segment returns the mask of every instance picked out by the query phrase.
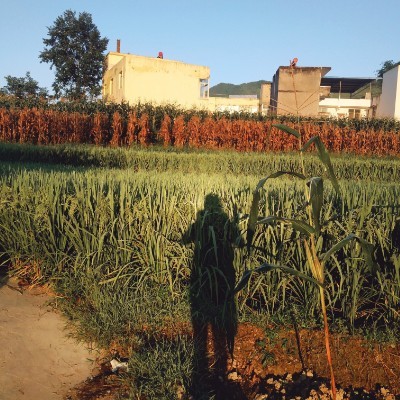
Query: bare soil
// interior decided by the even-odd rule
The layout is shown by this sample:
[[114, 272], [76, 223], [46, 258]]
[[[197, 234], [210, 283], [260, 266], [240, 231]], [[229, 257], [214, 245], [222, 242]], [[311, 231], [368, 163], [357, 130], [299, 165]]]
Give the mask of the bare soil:
[[10, 279], [3, 275], [0, 280], [0, 399], [5, 400], [39, 399], [48, 400], [63, 399], [70, 388], [82, 381], [92, 372], [93, 363], [89, 360], [95, 358], [95, 353], [90, 351], [87, 346], [78, 343], [68, 336], [68, 332], [65, 328], [66, 321], [47, 304], [54, 296], [43, 288], [35, 288], [28, 290], [18, 285], [18, 280]]
[[[218, 399], [240, 400], [249, 399], [261, 400], [266, 399], [331, 399], [329, 371], [327, 366], [323, 332], [303, 329], [299, 333], [300, 353], [295, 330], [262, 329], [250, 324], [241, 324], [238, 329], [233, 360], [229, 361], [225, 376], [218, 380]], [[390, 344], [374, 343], [361, 337], [334, 334], [331, 341], [337, 388], [337, 399], [381, 399], [391, 400], [400, 399], [400, 344]], [[117, 375], [112, 373], [109, 362], [103, 361], [95, 376], [81, 383], [71, 391], [69, 399], [84, 400], [125, 398], [126, 389]], [[195, 400], [177, 386], [177, 399]], [[177, 333], [177, 324], [164, 330], [163, 336], [168, 337]], [[180, 329], [181, 333], [191, 335], [190, 324], [184, 324]], [[214, 357], [211, 340], [208, 347], [211, 365]], [[122, 346], [118, 352], [124, 352]]]

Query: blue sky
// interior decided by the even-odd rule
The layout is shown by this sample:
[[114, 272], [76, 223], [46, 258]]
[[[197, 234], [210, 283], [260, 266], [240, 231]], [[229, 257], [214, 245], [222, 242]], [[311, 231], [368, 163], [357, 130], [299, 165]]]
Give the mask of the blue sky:
[[165, 58], [207, 66], [211, 69], [211, 86], [221, 82], [236, 84], [263, 79], [270, 81], [279, 65], [287, 65], [292, 58], [297, 57], [299, 66], [331, 66], [330, 76], [365, 77], [375, 76], [375, 72], [384, 60], [400, 61], [400, 0], [338, 0], [330, 2], [315, 0], [202, 0], [122, 0], [111, 2], [96, 0], [0, 0], [0, 55], [0, 87], [5, 85], [4, 75], [22, 77], [28, 70], [39, 85], [50, 89], [54, 79], [54, 73], [48, 64], [40, 63], [38, 56], [44, 48], [43, 41], [55, 19], [67, 9], [90, 13], [101, 34], [109, 39], [108, 51], [115, 51], [117, 38], [121, 40], [121, 51], [146, 56], [155, 56], [162, 50]]

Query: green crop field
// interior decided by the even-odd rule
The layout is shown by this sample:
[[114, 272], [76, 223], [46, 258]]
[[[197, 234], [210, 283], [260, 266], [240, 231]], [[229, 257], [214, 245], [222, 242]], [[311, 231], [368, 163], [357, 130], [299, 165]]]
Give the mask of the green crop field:
[[[248, 258], [245, 244], [247, 217], [251, 207], [252, 193], [259, 180], [277, 170], [297, 170], [300, 161], [298, 155], [258, 154], [204, 151], [181, 152], [167, 149], [113, 149], [85, 146], [30, 146], [0, 144], [0, 261], [31, 281], [51, 282], [61, 297], [64, 309], [71, 317], [80, 320], [81, 333], [105, 346], [115, 340], [128, 341], [146, 328], [156, 332], [169, 320], [190, 321], [189, 287], [196, 256], [196, 243], [190, 239], [191, 229], [202, 214], [207, 196], [218, 198], [230, 229], [235, 279], [236, 283], [245, 271], [266, 262], [288, 266], [310, 276], [310, 268], [301, 240], [301, 232], [285, 228], [281, 224], [257, 226], [253, 240], [253, 250]], [[391, 332], [395, 335], [400, 325], [400, 160], [394, 159], [358, 158], [337, 156], [332, 159], [341, 191], [340, 197], [326, 181], [321, 232], [317, 243], [318, 251], [323, 253], [351, 232], [374, 244], [374, 259], [379, 267], [376, 274], [370, 273], [357, 243], [344, 247], [326, 262], [326, 288], [328, 313], [332, 326], [346, 327], [347, 331]], [[256, 316], [284, 322], [293, 308], [304, 326], [321, 326], [318, 288], [310, 282], [282, 272], [253, 275], [247, 286], [237, 295], [238, 320], [254, 320]], [[305, 219], [303, 183], [290, 177], [279, 177], [264, 185], [260, 205], [260, 214]], [[308, 153], [305, 158], [306, 173], [315, 176], [324, 173], [316, 157]]]

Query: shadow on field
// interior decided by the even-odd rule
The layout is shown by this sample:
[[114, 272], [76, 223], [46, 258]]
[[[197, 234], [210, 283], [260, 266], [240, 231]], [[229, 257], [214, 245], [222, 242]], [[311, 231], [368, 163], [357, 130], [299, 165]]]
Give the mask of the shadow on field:
[[4, 252], [0, 246], [0, 288], [7, 284], [9, 278], [8, 271], [8, 267], [6, 264], [7, 258]]
[[2, 266], [0, 266], [0, 288], [7, 284], [9, 278], [8, 275], [6, 267]]
[[235, 301], [229, 294], [235, 283], [235, 273], [233, 265], [234, 252], [233, 245], [238, 232], [236, 224], [230, 221], [221, 204], [219, 197], [214, 194], [208, 194], [205, 198], [204, 209], [198, 212], [196, 220], [189, 229], [185, 236], [185, 242], [194, 242], [194, 256], [191, 274], [190, 291], [191, 320], [193, 329], [194, 347], [192, 385], [190, 391], [194, 399], [207, 399], [212, 396], [216, 399], [241, 399], [245, 398], [239, 386], [227, 380], [227, 365], [229, 356], [233, 357], [234, 340], [237, 330], [237, 313]]
[[394, 248], [395, 246], [397, 250], [400, 251], [400, 217], [398, 217], [395, 222], [393, 230], [391, 234], [392, 244], [393, 242]]

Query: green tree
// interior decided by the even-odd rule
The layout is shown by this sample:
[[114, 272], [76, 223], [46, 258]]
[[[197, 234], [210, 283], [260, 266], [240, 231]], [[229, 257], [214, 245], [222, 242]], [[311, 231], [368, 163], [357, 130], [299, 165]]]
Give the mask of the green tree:
[[85, 12], [79, 13], [78, 18], [73, 10], [67, 10], [55, 20], [54, 25], [48, 28], [48, 38], [44, 38], [43, 42], [46, 47], [40, 54], [41, 62], [51, 63], [51, 69], [55, 66], [55, 80], [52, 86], [57, 97], [64, 95], [70, 98], [75, 99], [86, 97], [92, 98], [101, 94], [101, 81], [103, 72], [104, 58], [104, 53], [107, 47], [108, 42], [108, 38], [101, 38], [99, 30], [93, 22], [91, 14]]
[[18, 97], [18, 98], [33, 97], [48, 97], [48, 92], [46, 88], [39, 87], [38, 82], [31, 77], [30, 72], [27, 72], [25, 77], [14, 77], [10, 75], [5, 76], [6, 84], [7, 85], [0, 89], [1, 93]]
[[400, 65], [400, 60], [399, 62], [395, 62], [392, 60], [388, 60], [382, 63], [381, 62], [381, 67], [380, 69], [376, 71], [378, 77], [382, 78], [384, 73], [397, 66], [398, 65]]

